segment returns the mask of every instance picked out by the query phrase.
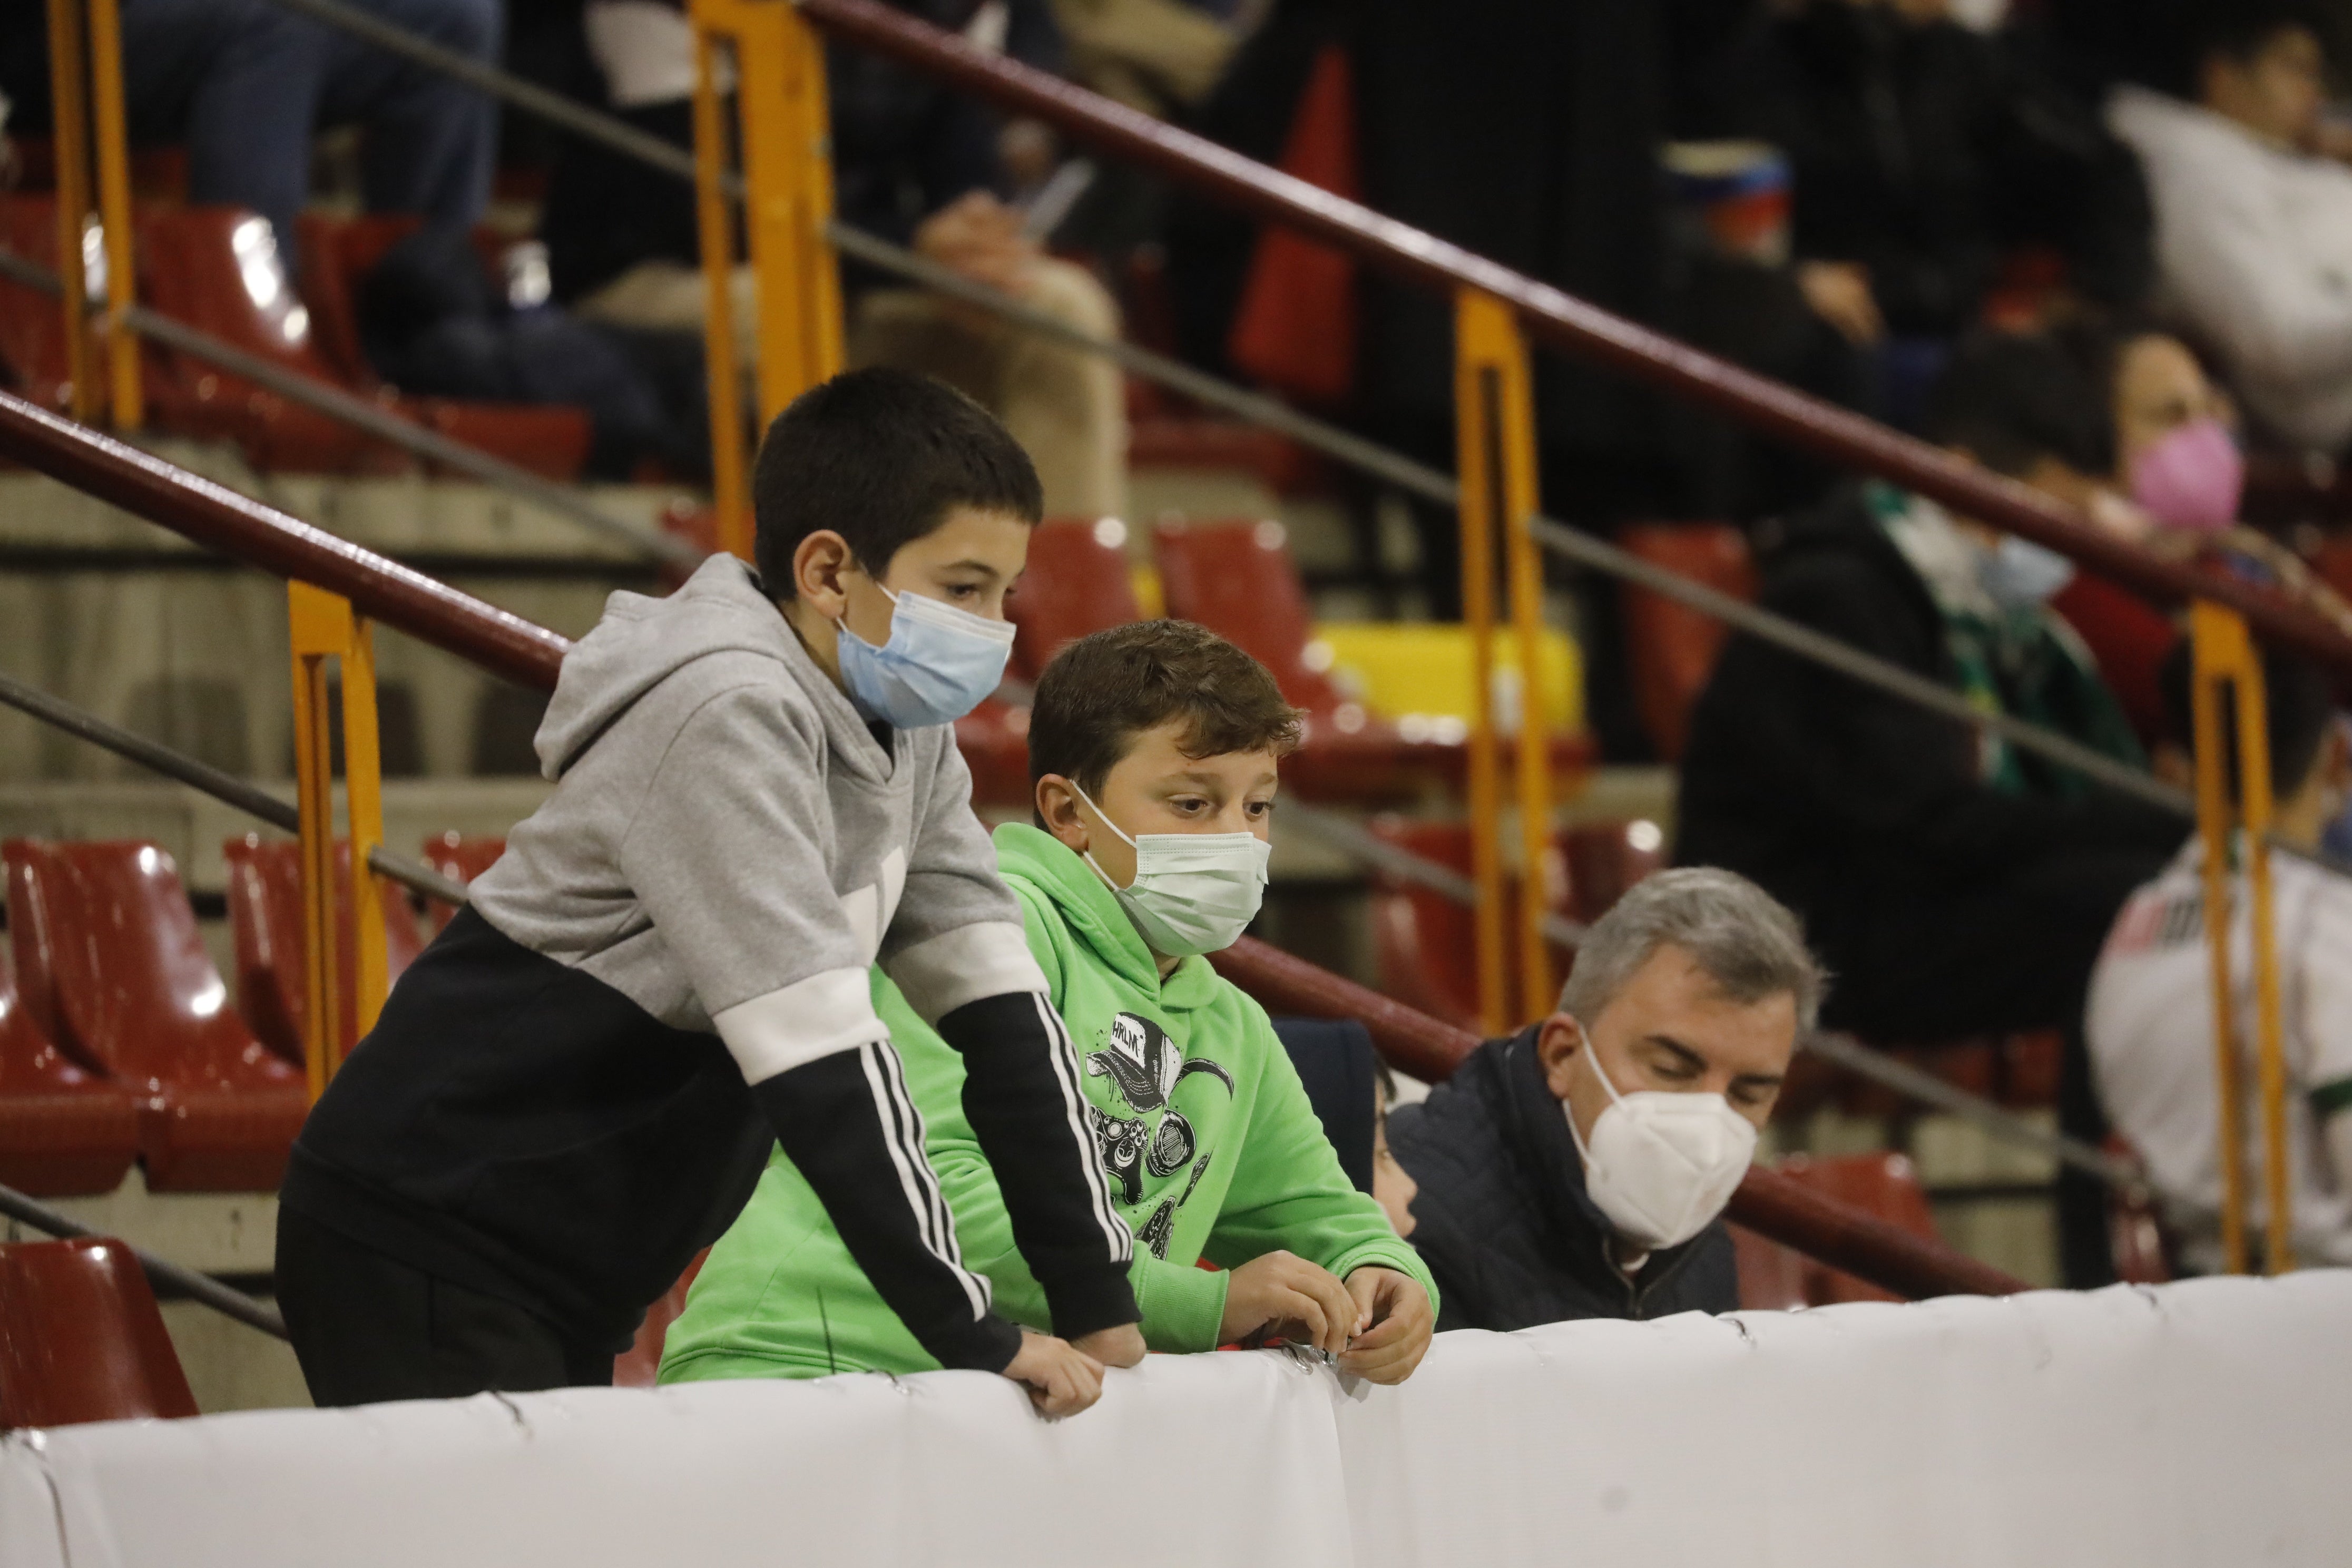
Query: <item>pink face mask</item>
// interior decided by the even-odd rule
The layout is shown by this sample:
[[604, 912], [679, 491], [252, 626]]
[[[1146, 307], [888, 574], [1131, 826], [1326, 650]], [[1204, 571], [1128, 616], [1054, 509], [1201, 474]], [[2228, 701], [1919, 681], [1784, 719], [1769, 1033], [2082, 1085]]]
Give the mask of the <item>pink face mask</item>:
[[2231, 434], [2219, 420], [2207, 418], [2179, 426], [2142, 451], [2130, 466], [2133, 498], [2162, 525], [2200, 533], [2220, 531], [2236, 522], [2244, 477], [2243, 460]]

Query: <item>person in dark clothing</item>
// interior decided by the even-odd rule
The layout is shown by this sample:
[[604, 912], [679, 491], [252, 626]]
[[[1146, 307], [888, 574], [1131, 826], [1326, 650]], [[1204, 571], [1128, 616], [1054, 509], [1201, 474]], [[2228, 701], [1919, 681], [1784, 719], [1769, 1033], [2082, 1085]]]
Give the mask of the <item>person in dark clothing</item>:
[[1724, 870], [1686, 868], [1657, 874], [1632, 890], [1589, 931], [1556, 1014], [1511, 1038], [1486, 1042], [1422, 1104], [1398, 1108], [1389, 1119], [1389, 1148], [1417, 1188], [1410, 1236], [1441, 1286], [1440, 1327], [1507, 1331], [1576, 1318], [1649, 1319], [1688, 1310], [1727, 1311], [1740, 1304], [1733, 1246], [1719, 1213], [1744, 1174], [1800, 1036], [1811, 1027], [1824, 981], [1794, 916], [1751, 882]]
[[[1996, 739], [1744, 636], [1731, 640], [1694, 711], [1681, 782], [1677, 859], [1738, 869], [1796, 910], [1840, 983], [1826, 1021], [1878, 1043], [1933, 1043], [1992, 1033], [2058, 1027], [2068, 1038], [2060, 1114], [2068, 1130], [2095, 1141], [2102, 1131], [2080, 1044], [2084, 988], [2117, 907], [2179, 845], [2186, 825]], [[2043, 602], [2072, 576], [2064, 558], [1950, 516], [1926, 500], [1872, 483], [1787, 526], [1764, 558], [1764, 606], [1969, 697], [1977, 705], [2055, 729], [2122, 762], [2141, 763], [2137, 743], [2083, 645]], [[2044, 340], [2002, 336], [1964, 348], [1939, 390], [1936, 420], [1947, 445], [2001, 472], [2062, 493], [2081, 475], [2101, 472], [2104, 409], [2061, 352]], [[2070, 1281], [2097, 1282], [2105, 1260], [2102, 1191], [2061, 1177], [2062, 1227]]]
[[1794, 250], [1811, 293], [1826, 289], [1835, 268], [1864, 285], [1880, 329], [1897, 337], [1948, 338], [1972, 326], [2006, 250], [2040, 246], [2063, 254], [2074, 290], [2110, 307], [2137, 303], [2153, 280], [2152, 221], [2147, 189], [2132, 153], [2103, 128], [2089, 103], [2071, 96], [2005, 39], [1981, 35], [1948, 18], [1918, 19], [1907, 5], [1815, 0], [1794, 14], [1764, 19], [1712, 61], [1688, 100], [1684, 134], [1752, 137], [1780, 146], [1794, 165]]

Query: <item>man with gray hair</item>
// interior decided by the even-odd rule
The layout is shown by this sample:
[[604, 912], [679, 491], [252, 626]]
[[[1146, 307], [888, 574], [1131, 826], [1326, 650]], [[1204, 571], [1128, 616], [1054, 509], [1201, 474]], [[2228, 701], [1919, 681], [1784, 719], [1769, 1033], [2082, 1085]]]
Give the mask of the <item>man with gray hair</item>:
[[1753, 883], [1725, 869], [1688, 868], [1663, 872], [1639, 884], [1588, 931], [1556, 1013], [1511, 1037], [1485, 1043], [1425, 1102], [1394, 1111], [1388, 1131], [1392, 1153], [1418, 1184], [1412, 1238], [1441, 1286], [1440, 1328], [1511, 1330], [1577, 1317], [1652, 1318], [1686, 1310], [1727, 1311], [1739, 1304], [1733, 1246], [1718, 1215], [1745, 1172], [1800, 1038], [1813, 1026], [1825, 981], [1795, 916]]

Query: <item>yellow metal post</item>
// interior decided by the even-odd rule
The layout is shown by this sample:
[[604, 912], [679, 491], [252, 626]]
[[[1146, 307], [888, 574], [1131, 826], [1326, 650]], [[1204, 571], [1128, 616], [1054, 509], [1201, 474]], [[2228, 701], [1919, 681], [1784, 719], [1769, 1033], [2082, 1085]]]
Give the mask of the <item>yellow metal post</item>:
[[2252, 928], [2258, 1079], [2261, 1093], [2266, 1218], [2264, 1269], [2274, 1274], [2292, 1268], [2292, 1209], [2285, 1111], [2286, 1091], [2273, 898], [2267, 842], [2273, 814], [2265, 698], [2260, 658], [2241, 616], [2200, 601], [2190, 611], [2193, 654], [2192, 710], [2203, 868], [2205, 928], [2210, 951], [2223, 1204], [2222, 1237], [2225, 1268], [2242, 1273], [2248, 1265], [2242, 1084], [2231, 972], [2231, 880], [2238, 814], [2228, 796], [2221, 693], [2233, 691], [2240, 791]]
[[89, 184], [88, 82], [82, 14], [77, 0], [47, 0], [49, 43], [58, 256], [70, 389], [69, 409], [75, 420], [95, 424], [101, 405], [97, 358], [89, 332], [83, 243], [91, 208]]
[[696, 28], [697, 79], [694, 110], [698, 237], [707, 287], [705, 337], [713, 462], [713, 491], [717, 540], [719, 548], [748, 561], [753, 558], [753, 531], [746, 484], [740, 373], [736, 355], [732, 279], [735, 267], [734, 225], [721, 180], [732, 164], [728, 124], [718, 78], [719, 44], [708, 30]]
[[138, 342], [126, 317], [135, 301], [135, 258], [118, 0], [88, 0], [89, 62], [99, 202], [107, 266], [106, 327], [111, 415], [115, 429], [128, 432], [144, 425]]
[[[1526, 342], [1509, 309], [1489, 296], [1466, 289], [1456, 298], [1457, 465], [1460, 475], [1464, 608], [1473, 651], [1474, 713], [1470, 749], [1470, 809], [1474, 876], [1479, 891], [1476, 922], [1480, 1010], [1485, 1026], [1498, 1034], [1511, 1027], [1515, 1005], [1521, 1017], [1541, 1016], [1557, 1004], [1541, 924], [1546, 903], [1543, 870], [1549, 848], [1548, 756], [1534, 683], [1541, 630], [1541, 574], [1528, 523], [1537, 507], [1536, 460], [1530, 372]], [[1496, 580], [1498, 564], [1508, 576], [1511, 615], [1519, 635], [1522, 689], [1517, 742], [1518, 816], [1524, 865], [1515, 921], [1507, 911], [1502, 830], [1501, 742], [1494, 710]], [[1516, 945], [1519, 995], [1510, 994], [1508, 953]]]
[[383, 842], [378, 720], [371, 627], [344, 599], [306, 584], [289, 583], [289, 601], [295, 701], [298, 799], [300, 813], [308, 994], [305, 1050], [311, 1096], [315, 1100], [339, 1066], [341, 1051], [338, 910], [339, 853], [332, 803], [328, 660], [341, 667], [354, 966], [354, 1009], [360, 1035], [373, 1028], [389, 988], [388, 950], [381, 882], [369, 866], [370, 852]]

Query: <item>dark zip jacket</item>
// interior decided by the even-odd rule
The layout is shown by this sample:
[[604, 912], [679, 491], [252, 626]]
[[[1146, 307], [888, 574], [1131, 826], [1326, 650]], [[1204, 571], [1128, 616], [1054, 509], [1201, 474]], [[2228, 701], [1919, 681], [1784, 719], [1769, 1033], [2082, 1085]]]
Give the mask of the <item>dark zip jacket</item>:
[[1560, 1103], [1545, 1081], [1532, 1026], [1519, 1035], [1483, 1045], [1422, 1104], [1401, 1107], [1391, 1115], [1387, 1138], [1393, 1154], [1419, 1185], [1412, 1237], [1441, 1289], [1440, 1330], [1473, 1328], [1507, 1331], [1574, 1318], [1651, 1319], [1690, 1310], [1722, 1312], [1739, 1307], [1733, 1242], [1719, 1216], [1688, 1242], [1655, 1252], [1630, 1277], [1612, 1261], [1612, 1229], [1586, 1193], [1582, 1164]]

